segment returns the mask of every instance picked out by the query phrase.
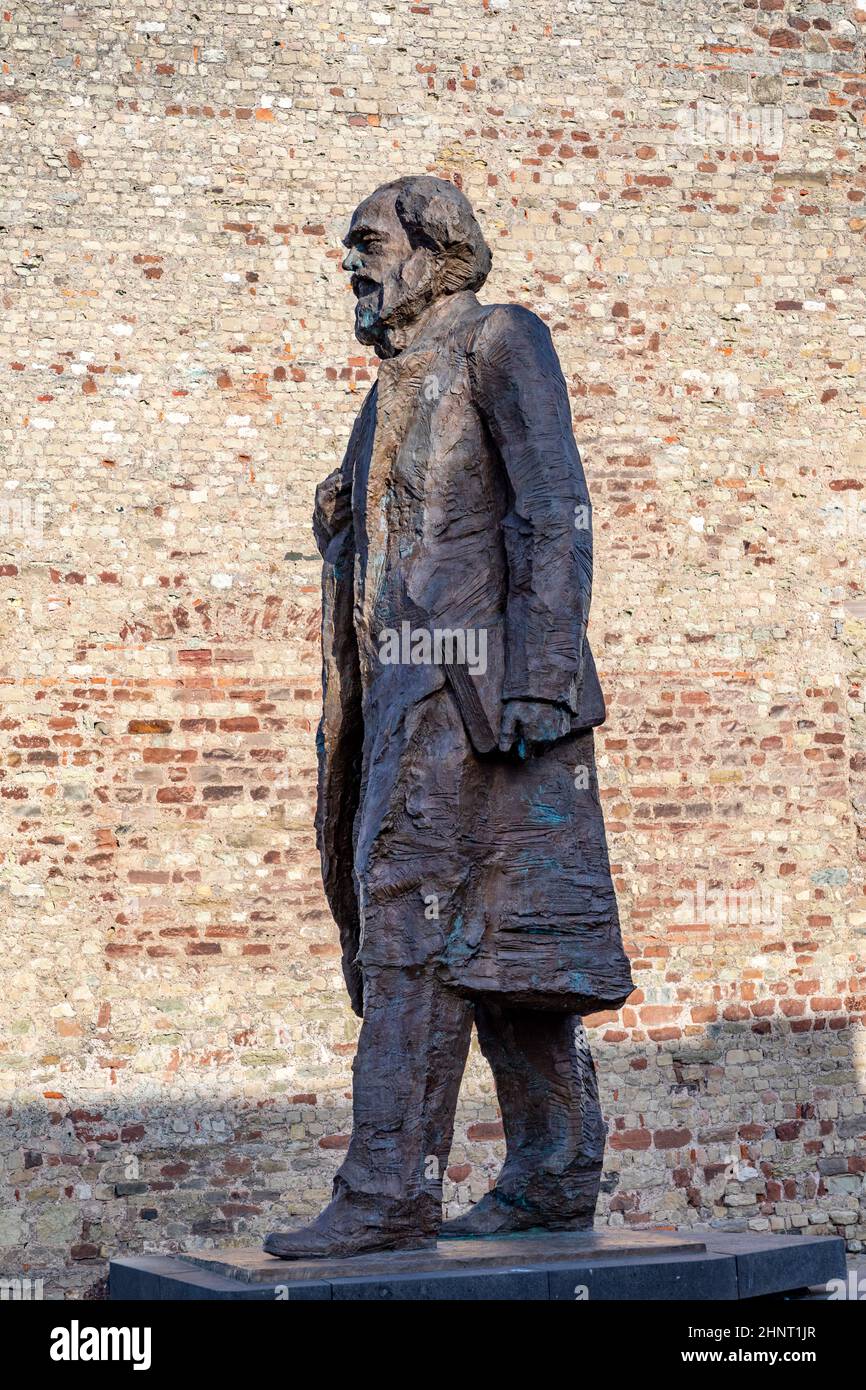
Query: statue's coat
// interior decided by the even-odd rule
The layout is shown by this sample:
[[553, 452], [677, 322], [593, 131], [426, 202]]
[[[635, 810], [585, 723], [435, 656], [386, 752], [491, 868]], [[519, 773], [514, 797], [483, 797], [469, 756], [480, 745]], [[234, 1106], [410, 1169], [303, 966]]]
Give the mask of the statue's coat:
[[[357, 419], [342, 466], [317, 489], [315, 531], [324, 560], [323, 599], [324, 701], [320, 730], [317, 829], [326, 892], [341, 934], [344, 970], [354, 1008], [362, 1012], [364, 967], [432, 963], [442, 979], [463, 993], [492, 992], [507, 1002], [583, 1013], [620, 1006], [633, 987], [621, 940], [594, 765], [592, 728], [605, 719], [604, 704], [586, 632], [593, 576], [588, 490], [572, 432], [567, 390], [546, 325], [518, 305], [483, 306], [465, 290], [440, 300], [417, 341], [385, 361]], [[485, 631], [487, 670], [474, 676], [466, 665], [390, 664], [380, 659], [384, 631], [419, 628]], [[504, 699], [551, 700], [570, 710], [570, 732], [540, 754], [521, 760], [495, 749]]]

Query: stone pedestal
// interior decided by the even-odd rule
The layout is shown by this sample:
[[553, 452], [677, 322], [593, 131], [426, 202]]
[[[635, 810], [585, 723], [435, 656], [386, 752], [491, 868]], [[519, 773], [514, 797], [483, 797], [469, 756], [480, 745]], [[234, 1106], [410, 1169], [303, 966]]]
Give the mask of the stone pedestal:
[[255, 1248], [130, 1257], [110, 1262], [111, 1300], [475, 1300], [737, 1300], [790, 1292], [846, 1277], [844, 1242], [838, 1237], [795, 1237], [721, 1233], [709, 1230], [681, 1232], [661, 1230], [635, 1232], [605, 1228], [588, 1233], [529, 1233], [502, 1238], [440, 1240], [435, 1250], [368, 1255], [337, 1261], [281, 1261]]

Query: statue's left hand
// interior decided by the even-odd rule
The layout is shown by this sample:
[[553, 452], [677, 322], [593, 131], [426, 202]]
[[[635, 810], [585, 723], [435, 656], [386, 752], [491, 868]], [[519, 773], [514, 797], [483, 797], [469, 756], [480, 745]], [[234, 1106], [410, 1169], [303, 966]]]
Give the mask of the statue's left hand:
[[531, 700], [509, 700], [504, 703], [499, 743], [500, 752], [514, 751], [523, 759], [570, 732], [571, 713], [565, 707], [550, 702]]

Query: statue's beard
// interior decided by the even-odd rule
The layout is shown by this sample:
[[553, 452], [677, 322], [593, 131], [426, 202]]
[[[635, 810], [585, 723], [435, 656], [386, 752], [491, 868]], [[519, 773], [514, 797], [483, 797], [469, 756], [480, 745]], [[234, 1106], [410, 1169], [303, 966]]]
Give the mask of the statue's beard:
[[410, 286], [402, 279], [402, 267], [379, 283], [362, 276], [355, 277], [353, 282], [357, 299], [355, 313], [355, 337], [364, 345], [372, 346], [380, 358], [392, 357], [401, 351], [411, 333], [412, 325], [434, 297], [434, 286], [431, 278], [425, 277], [421, 283]]

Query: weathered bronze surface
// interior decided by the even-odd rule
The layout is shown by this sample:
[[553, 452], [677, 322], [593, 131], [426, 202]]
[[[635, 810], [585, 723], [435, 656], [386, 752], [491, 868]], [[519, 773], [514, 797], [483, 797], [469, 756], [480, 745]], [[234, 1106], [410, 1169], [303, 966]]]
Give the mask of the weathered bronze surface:
[[292, 1259], [348, 1257], [368, 1251], [432, 1245], [441, 1224], [441, 1192], [472, 1023], [494, 1074], [507, 1142], [507, 1158], [494, 1190], [442, 1234], [499, 1235], [535, 1227], [573, 1231], [592, 1225], [606, 1135], [581, 1014], [622, 1005], [632, 988], [610, 872], [594, 760], [592, 731], [606, 714], [586, 631], [592, 580], [591, 510], [564, 381], [548, 328], [518, 304], [482, 305], [476, 297], [492, 260], [469, 204], [451, 183], [422, 175], [383, 186], [357, 208], [344, 244], [356, 299], [355, 334], [381, 357], [379, 375], [356, 420], [343, 463], [317, 491], [314, 529], [323, 560], [324, 707], [320, 730], [317, 828], [325, 889], [340, 932], [348, 994], [363, 1022], [354, 1070], [354, 1130], [330, 1205], [310, 1227], [266, 1237], [265, 1250]]

